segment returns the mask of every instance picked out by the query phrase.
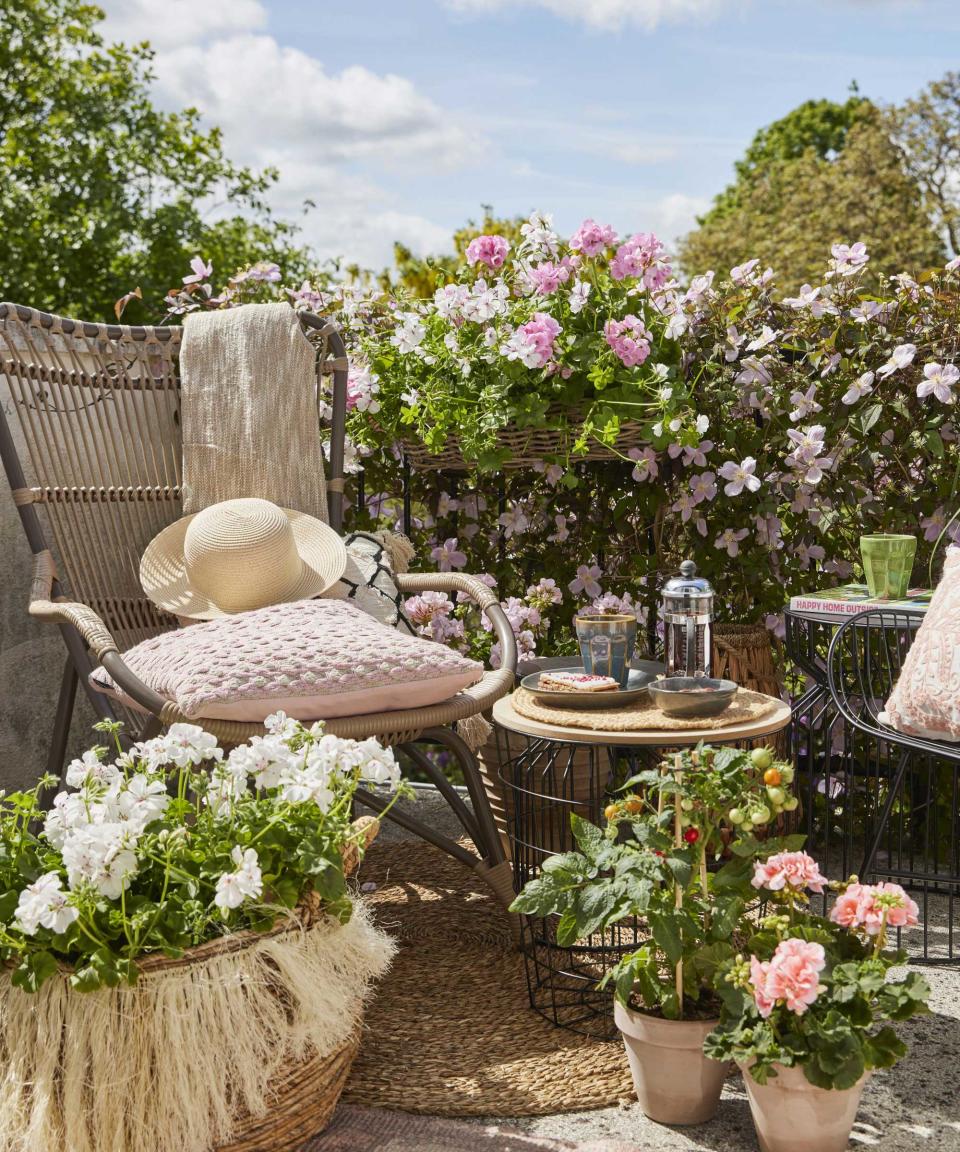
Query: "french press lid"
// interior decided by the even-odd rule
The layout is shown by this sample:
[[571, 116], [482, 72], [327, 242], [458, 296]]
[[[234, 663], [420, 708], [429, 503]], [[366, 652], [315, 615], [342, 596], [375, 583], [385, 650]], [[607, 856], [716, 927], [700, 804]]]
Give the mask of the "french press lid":
[[680, 566], [680, 574], [669, 579], [663, 587], [663, 597], [664, 601], [676, 599], [681, 603], [692, 600], [712, 600], [715, 591], [705, 578], [696, 575], [696, 564], [691, 560], [686, 560]]

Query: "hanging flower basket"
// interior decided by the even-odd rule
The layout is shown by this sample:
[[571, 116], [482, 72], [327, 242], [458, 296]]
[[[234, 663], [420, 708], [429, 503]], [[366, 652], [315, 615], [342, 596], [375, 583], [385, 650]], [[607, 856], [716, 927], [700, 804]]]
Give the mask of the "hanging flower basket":
[[[512, 423], [501, 429], [498, 436], [498, 448], [509, 455], [498, 466], [503, 469], [529, 469], [535, 462], [566, 456], [570, 453], [583, 417], [579, 410], [550, 410], [547, 422], [556, 422], [559, 414], [563, 416], [563, 427], [520, 427]], [[476, 463], [464, 459], [458, 436], [450, 435], [441, 449], [433, 450], [418, 439], [406, 437], [400, 441], [406, 459], [416, 471], [468, 471], [476, 467]], [[572, 462], [621, 460], [631, 449], [645, 446], [649, 442], [644, 436], [644, 426], [640, 421], [624, 420], [620, 425], [615, 449], [594, 440], [586, 453], [571, 456]]]

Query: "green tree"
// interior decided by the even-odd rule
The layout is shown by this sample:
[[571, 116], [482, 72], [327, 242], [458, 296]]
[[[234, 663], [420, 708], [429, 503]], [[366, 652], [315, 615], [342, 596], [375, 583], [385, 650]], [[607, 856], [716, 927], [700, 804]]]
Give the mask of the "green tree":
[[736, 180], [715, 198], [713, 205], [699, 222], [702, 226], [715, 223], [741, 206], [744, 197], [758, 180], [763, 178], [776, 166], [801, 157], [811, 150], [821, 159], [830, 159], [842, 152], [852, 125], [874, 106], [866, 99], [855, 94], [842, 104], [824, 99], [806, 101], [784, 117], [758, 131], [742, 159], [735, 162]]
[[[295, 242], [293, 226], [273, 219], [264, 199], [277, 174], [235, 166], [225, 155], [219, 131], [202, 129], [196, 109], [171, 114], [155, 109], [149, 95], [151, 51], [148, 45], [107, 45], [97, 30], [103, 11], [80, 0], [20, 0], [0, 6], [0, 292], [4, 298], [95, 319], [112, 318], [115, 299], [137, 284], [150, 304], [180, 281], [190, 256], [199, 253], [214, 261], [220, 275], [267, 255], [278, 261], [291, 278], [306, 269], [307, 255]], [[123, 319], [133, 321], [148, 315], [147, 308], [134, 300]]]
[[960, 71], [947, 72], [942, 79], [933, 82], [916, 98], [890, 112], [892, 130], [905, 155], [908, 168], [922, 191], [926, 208], [935, 226], [948, 241], [953, 255], [960, 254], [960, 183], [957, 176], [960, 171]]
[[793, 292], [805, 282], [816, 282], [825, 268], [832, 243], [864, 240], [871, 254], [871, 269], [878, 275], [921, 269], [943, 261], [943, 244], [929, 217], [916, 180], [906, 168], [903, 152], [891, 137], [887, 118], [876, 108], [861, 102], [843, 136], [840, 151], [810, 145], [798, 154], [757, 164], [736, 186], [736, 199], [721, 211], [712, 210], [680, 243], [680, 262], [689, 275], [712, 268], [723, 271], [754, 256], [777, 271], [780, 292]]

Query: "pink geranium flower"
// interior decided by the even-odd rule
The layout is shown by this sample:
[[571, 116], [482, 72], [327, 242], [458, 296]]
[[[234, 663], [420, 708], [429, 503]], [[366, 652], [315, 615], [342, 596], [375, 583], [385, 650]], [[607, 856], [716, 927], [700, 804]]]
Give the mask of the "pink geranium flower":
[[818, 894], [822, 894], [824, 884], [828, 883], [827, 878], [822, 875], [815, 860], [804, 851], [778, 853], [763, 861], [756, 861], [754, 867], [754, 875], [751, 882], [754, 887], [777, 891], [789, 888], [799, 891], [809, 889]]
[[587, 218], [580, 226], [570, 239], [570, 248], [575, 251], [579, 250], [588, 256], [595, 256], [616, 242], [616, 232], [611, 226], [597, 224], [594, 220]]
[[502, 266], [510, 247], [508, 241], [501, 235], [482, 235], [471, 240], [466, 250], [466, 261], [471, 265], [481, 262], [493, 270]]
[[536, 312], [531, 320], [521, 326], [511, 335], [504, 348], [507, 358], [512, 360], [519, 359], [527, 368], [542, 368], [550, 362], [554, 354], [554, 343], [561, 331], [561, 327], [557, 321], [548, 314]]
[[631, 236], [619, 246], [610, 265], [611, 276], [618, 281], [628, 278], [642, 278], [645, 287], [650, 291], [656, 291], [670, 278], [671, 270], [663, 257], [664, 246], [655, 235], [640, 233]]
[[898, 928], [918, 925], [919, 907], [907, 894], [901, 886], [893, 883], [881, 883], [874, 885], [853, 883], [841, 894], [830, 913], [830, 919], [843, 927], [862, 930], [869, 936], [876, 936], [880, 934], [886, 912], [886, 926]]
[[565, 257], [558, 263], [545, 261], [535, 267], [531, 267], [528, 271], [529, 278], [535, 287], [536, 292], [541, 295], [549, 295], [556, 291], [560, 286], [568, 281], [572, 273], [572, 267], [569, 257]]
[[819, 975], [827, 962], [822, 944], [791, 938], [779, 943], [770, 962], [762, 962], [752, 955], [750, 961], [750, 980], [758, 1010], [763, 1018], [769, 1017], [779, 1002], [796, 1014], [801, 1016], [816, 1000], [819, 993]]
[[650, 334], [642, 320], [631, 314], [627, 314], [622, 321], [611, 319], [606, 321], [604, 328], [604, 336], [607, 343], [625, 366], [631, 368], [642, 364], [650, 354]]

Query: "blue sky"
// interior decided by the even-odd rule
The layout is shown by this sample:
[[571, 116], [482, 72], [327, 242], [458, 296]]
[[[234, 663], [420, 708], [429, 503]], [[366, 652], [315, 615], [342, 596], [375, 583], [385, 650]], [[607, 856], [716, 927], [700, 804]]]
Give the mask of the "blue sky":
[[900, 101], [960, 62], [948, 49], [960, 43], [960, 2], [945, 0], [410, 0], [323, 3], [288, 0], [166, 0], [162, 22], [152, 0], [107, 0], [109, 34], [130, 39], [157, 35], [157, 99], [171, 107], [191, 103], [223, 127], [230, 154], [252, 164], [276, 163], [284, 176], [275, 198], [279, 211], [295, 216], [308, 195], [318, 206], [302, 219], [305, 237], [321, 252], [375, 265], [387, 262], [394, 237], [422, 252], [443, 250], [451, 232], [488, 202], [502, 215], [547, 210], [566, 233], [588, 215], [626, 230], [655, 230], [668, 241], [684, 230], [730, 178], [733, 163], [758, 129], [810, 97], [845, 98], [851, 79], [877, 101]]

